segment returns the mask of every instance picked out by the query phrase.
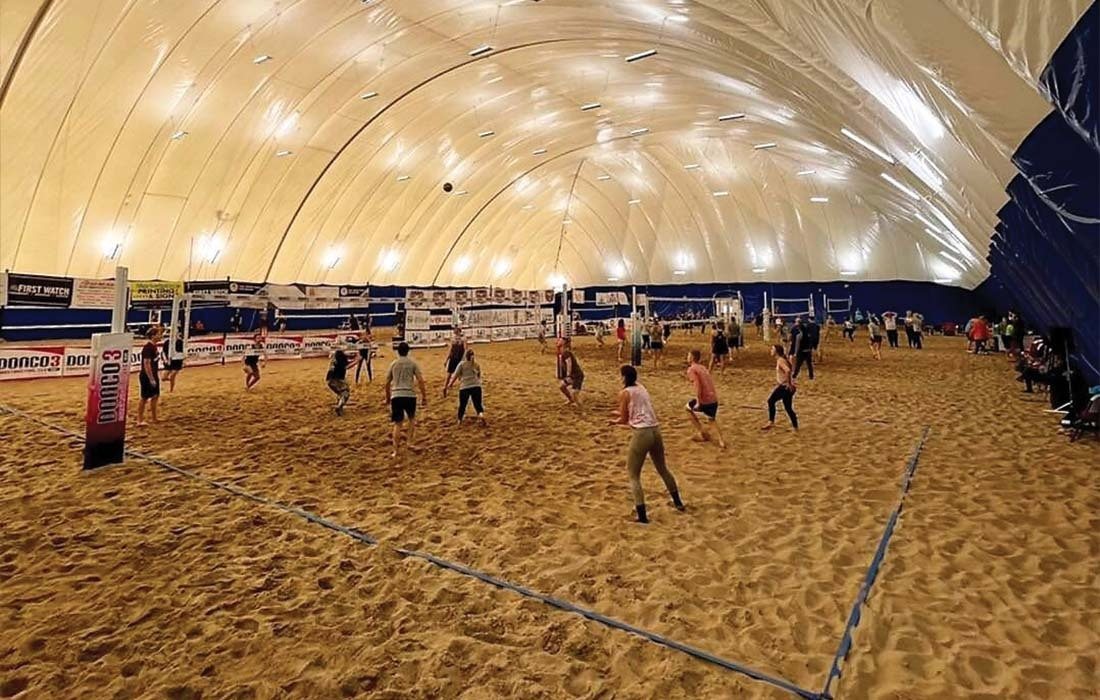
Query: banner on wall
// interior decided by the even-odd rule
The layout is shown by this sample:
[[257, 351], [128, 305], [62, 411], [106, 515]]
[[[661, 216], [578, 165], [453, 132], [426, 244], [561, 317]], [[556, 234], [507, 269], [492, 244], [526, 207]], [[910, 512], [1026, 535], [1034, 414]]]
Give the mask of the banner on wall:
[[170, 307], [174, 298], [184, 293], [184, 282], [162, 281], [131, 281], [129, 285], [130, 293], [130, 306], [134, 308], [163, 308]]
[[412, 288], [406, 290], [406, 306], [413, 308], [421, 308], [427, 306], [427, 295], [424, 289], [410, 289]]
[[304, 288], [306, 299], [305, 308], [310, 309], [326, 309], [339, 308], [340, 304], [340, 290], [337, 286], [308, 286]]
[[320, 335], [311, 335], [302, 337], [301, 352], [301, 357], [320, 357], [327, 356], [333, 349], [339, 338], [338, 334], [324, 334]]
[[488, 304], [491, 298], [490, 291], [488, 288], [475, 288], [473, 292], [474, 303], [479, 305]]
[[72, 299], [70, 306], [77, 309], [114, 309], [115, 281], [111, 279], [94, 279], [74, 278], [73, 283]]
[[526, 303], [527, 299], [527, 294], [523, 290], [513, 289], [511, 292], [511, 303], [518, 305], [522, 305]]
[[123, 461], [128, 397], [130, 358], [133, 336], [128, 333], [101, 333], [92, 335], [92, 363], [88, 386], [86, 417], [86, 431], [83, 468], [90, 469]]
[[581, 304], [585, 303], [585, 293], [583, 289], [572, 289], [572, 302], [575, 304]]
[[446, 290], [432, 290], [432, 304], [433, 308], [437, 308], [449, 306], [453, 297], [451, 292]]
[[4, 273], [4, 306], [31, 306], [68, 307], [71, 303], [73, 283], [72, 277], [54, 277], [13, 273]]
[[266, 340], [264, 346], [266, 354], [269, 359], [287, 359], [300, 357], [303, 343], [303, 336], [273, 336], [269, 335]]
[[339, 308], [351, 308], [368, 306], [370, 300], [369, 287], [362, 285], [347, 285], [339, 287]]
[[543, 299], [543, 303], [549, 304], [553, 304], [555, 301], [555, 294], [554, 290], [544, 290], [542, 293]]
[[542, 294], [538, 291], [527, 291], [527, 303], [534, 305], [539, 305], [542, 301]]
[[454, 290], [454, 300], [457, 305], [469, 305], [471, 296], [470, 294], [470, 290], [461, 289], [463, 290]]
[[601, 306], [629, 305], [629, 302], [625, 292], [596, 292], [596, 305]]
[[289, 285], [267, 284], [260, 293], [260, 297], [266, 297], [266, 300], [278, 308], [291, 309], [302, 309], [306, 308], [307, 297], [301, 288], [296, 285]]
[[65, 350], [64, 346], [49, 346], [13, 348], [0, 346], [0, 380], [17, 379], [30, 379], [62, 376]]
[[224, 339], [219, 337], [215, 338], [203, 337], [189, 339], [186, 345], [186, 358], [185, 362], [187, 366], [199, 366], [220, 363], [223, 357], [224, 345]]

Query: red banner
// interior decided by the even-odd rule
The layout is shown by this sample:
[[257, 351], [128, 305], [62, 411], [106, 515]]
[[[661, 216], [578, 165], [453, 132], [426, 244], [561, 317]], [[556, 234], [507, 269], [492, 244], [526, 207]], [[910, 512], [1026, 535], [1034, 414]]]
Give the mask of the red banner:
[[92, 339], [92, 365], [89, 379], [86, 418], [86, 441], [84, 453], [84, 469], [90, 469], [123, 461], [128, 397], [129, 375], [132, 335], [127, 333], [115, 334], [93, 334]]

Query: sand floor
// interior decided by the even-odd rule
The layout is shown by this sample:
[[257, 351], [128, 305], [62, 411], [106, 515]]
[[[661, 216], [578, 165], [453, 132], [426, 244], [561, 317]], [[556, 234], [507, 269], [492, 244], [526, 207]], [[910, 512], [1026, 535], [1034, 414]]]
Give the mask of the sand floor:
[[[771, 435], [759, 432], [774, 370], [758, 341], [719, 380], [728, 450], [691, 441], [681, 356], [700, 336], [677, 335], [665, 369], [644, 369], [688, 511], [675, 512], [650, 466], [644, 474], [652, 524], [635, 525], [622, 459], [629, 433], [605, 425], [618, 385], [614, 351], [580, 340], [589, 408], [582, 414], [562, 404], [553, 380], [553, 357], [529, 342], [476, 346], [484, 372], [489, 428], [454, 425], [455, 398], [442, 399], [442, 351], [417, 351], [433, 395], [421, 423], [422, 452], [395, 462], [389, 458], [387, 411], [379, 383], [358, 388], [344, 417], [333, 416], [322, 360], [269, 362], [259, 387], [245, 394], [239, 366], [188, 368], [162, 406], [162, 425], [130, 431], [129, 446], [283, 503], [310, 510], [382, 540], [376, 547], [137, 460], [89, 474], [79, 471], [80, 443], [15, 416], [0, 415], [0, 697], [114, 697], [647, 698], [792, 697], [782, 691], [615, 630], [392, 552], [394, 546], [422, 550], [564, 599], [819, 691], [857, 590], [897, 497], [899, 478], [923, 426], [932, 426], [917, 475], [836, 695], [851, 698], [1092, 698], [1100, 688], [1100, 441], [1071, 445], [1054, 433], [1040, 398], [1023, 398], [1003, 358], [967, 356], [959, 339], [931, 338], [923, 352], [896, 350], [874, 363], [864, 345], [830, 344], [816, 380], [802, 379], [796, 404], [804, 429], [795, 435], [782, 415]], [[0, 402], [80, 431], [85, 383], [76, 379], [0, 385]]]

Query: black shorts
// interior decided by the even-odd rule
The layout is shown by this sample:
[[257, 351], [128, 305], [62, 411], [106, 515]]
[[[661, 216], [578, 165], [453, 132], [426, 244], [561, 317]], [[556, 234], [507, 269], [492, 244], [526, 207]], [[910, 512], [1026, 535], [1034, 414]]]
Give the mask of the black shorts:
[[142, 399], [151, 399], [159, 396], [159, 382], [155, 384], [148, 379], [144, 372], [139, 373], [140, 387], [140, 395]]
[[579, 376], [575, 375], [571, 378], [566, 377], [561, 379], [563, 385], [576, 391], [580, 391], [583, 389], [584, 375]]
[[184, 362], [183, 359], [172, 359], [169, 363], [168, 369], [171, 371], [182, 371]]
[[246, 356], [244, 359], [244, 364], [249, 367], [256, 369], [258, 369], [259, 363], [259, 356]]
[[651, 350], [663, 350], [663, 342], [659, 341], [651, 341]]
[[703, 413], [711, 419], [715, 419], [718, 409], [719, 404], [717, 402], [703, 405], [699, 405], [697, 399], [691, 399], [686, 406], [693, 412]]
[[462, 358], [457, 359], [452, 357], [448, 359], [447, 368], [447, 374], [449, 375], [453, 374], [462, 361]]
[[359, 357], [363, 360], [370, 359], [371, 352], [371, 348], [364, 348], [362, 347], [358, 349]]
[[393, 397], [390, 402], [391, 408], [391, 420], [394, 424], [403, 422], [406, 416], [412, 421], [415, 417], [418, 400], [414, 397]]

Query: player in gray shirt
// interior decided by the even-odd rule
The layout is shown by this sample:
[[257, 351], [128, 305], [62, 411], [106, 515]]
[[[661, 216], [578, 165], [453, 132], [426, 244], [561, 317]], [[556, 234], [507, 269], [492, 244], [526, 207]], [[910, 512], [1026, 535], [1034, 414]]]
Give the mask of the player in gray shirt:
[[400, 442], [404, 420], [408, 417], [408, 433], [406, 443], [409, 449], [415, 450], [414, 442], [417, 401], [416, 389], [418, 384], [423, 406], [427, 406], [427, 388], [419, 365], [408, 356], [410, 348], [406, 342], [401, 342], [397, 348], [399, 357], [393, 361], [387, 372], [385, 390], [386, 401], [391, 406], [391, 419], [393, 423], [392, 441], [394, 450], [391, 457], [397, 458], [400, 451]]

